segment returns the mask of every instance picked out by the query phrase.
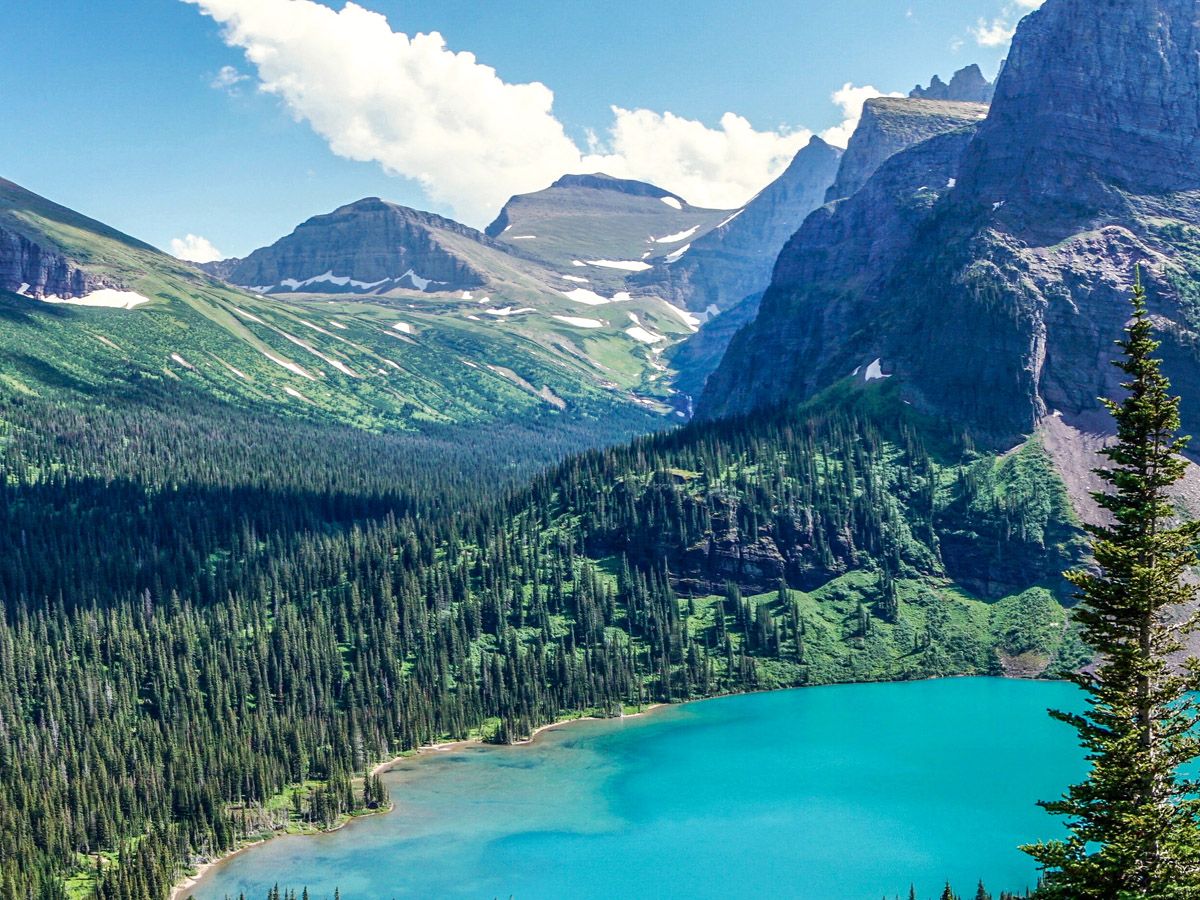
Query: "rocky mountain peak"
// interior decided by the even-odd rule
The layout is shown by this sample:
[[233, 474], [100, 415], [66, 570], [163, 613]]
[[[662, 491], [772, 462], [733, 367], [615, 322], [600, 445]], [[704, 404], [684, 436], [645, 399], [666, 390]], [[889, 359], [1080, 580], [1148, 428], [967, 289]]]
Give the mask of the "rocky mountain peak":
[[477, 287], [484, 283], [480, 274], [450, 245], [456, 240], [491, 243], [481, 232], [435, 214], [419, 211], [370, 196], [306, 220], [290, 235], [242, 260], [229, 260], [204, 266], [206, 271], [236, 284], [263, 292], [351, 292], [384, 291], [399, 287], [423, 290], [457, 290]]
[[956, 72], [948, 85], [935, 73], [928, 87], [916, 86], [908, 96], [913, 99], [920, 99], [991, 104], [996, 86], [985, 77], [977, 64], [973, 64]]
[[838, 177], [826, 194], [826, 202], [853, 196], [885, 161], [899, 152], [934, 136], [978, 123], [988, 114], [986, 104], [917, 98], [878, 97], [867, 101], [859, 124], [842, 159]]
[[[1200, 407], [1200, 337], [1200, 0], [1049, 0], [1020, 24], [986, 122], [914, 144], [878, 167], [852, 199], [819, 210], [783, 251], [757, 320], [736, 338], [699, 405], [702, 416], [742, 413], [756, 406], [806, 400], [876, 361], [879, 365], [866, 389], [884, 384], [915, 409], [973, 434], [981, 445], [1008, 447], [1060, 415], [1066, 423], [1087, 421], [1097, 410], [1096, 398], [1120, 392], [1120, 374], [1108, 364], [1128, 317], [1128, 298], [1134, 266], [1141, 264], [1162, 340], [1163, 365], [1182, 397], [1185, 429], [1198, 431]], [[866, 151], [884, 142], [896, 104], [944, 104], [948, 101], [871, 101], [842, 167], [845, 174], [858, 142]]]
[[968, 155], [962, 178], [983, 204], [1021, 200], [1039, 216], [1068, 199], [1073, 207], [1100, 208], [1113, 189], [1132, 194], [1151, 194], [1200, 188], [1200, 2], [1196, 0], [1051, 0], [1020, 23], [1008, 61], [998, 82], [990, 116]]
[[675, 197], [678, 201], [683, 199], [661, 188], [649, 183], [633, 180], [617, 178], [603, 173], [564, 176], [553, 184], [551, 188], [580, 188], [615, 192], [631, 196], [659, 199], [666, 197]]

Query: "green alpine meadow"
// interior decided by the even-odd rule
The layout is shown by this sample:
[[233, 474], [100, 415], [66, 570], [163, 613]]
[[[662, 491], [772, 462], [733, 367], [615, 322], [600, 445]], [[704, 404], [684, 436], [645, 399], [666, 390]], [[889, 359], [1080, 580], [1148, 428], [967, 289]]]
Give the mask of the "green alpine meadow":
[[1200, 595], [1200, 250], [1200, 0], [924, 0], [915, 4], [715, 3], [442, 4], [431, 0], [66, 0], [0, 6], [6, 136], [0, 144], [0, 900], [397, 900], [401, 898], [927, 900], [1182, 900], [1200, 897]]

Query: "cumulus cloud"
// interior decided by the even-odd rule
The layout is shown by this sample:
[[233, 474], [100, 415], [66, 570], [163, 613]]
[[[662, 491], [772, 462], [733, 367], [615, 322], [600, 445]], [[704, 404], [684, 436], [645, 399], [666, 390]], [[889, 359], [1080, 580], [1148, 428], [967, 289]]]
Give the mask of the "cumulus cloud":
[[170, 245], [171, 254], [178, 259], [190, 262], [199, 263], [213, 262], [224, 258], [223, 254], [206, 238], [192, 234], [188, 234], [183, 238], [176, 238], [171, 240]]
[[591, 153], [580, 162], [581, 171], [603, 171], [616, 177], [631, 178], [663, 186], [698, 205], [720, 208], [738, 207], [785, 169], [797, 152], [811, 139], [812, 132], [805, 130], [773, 132], [757, 132], [745, 118], [726, 112], [717, 129], [673, 114], [613, 107], [614, 122], [605, 143], [592, 136]]
[[972, 30], [972, 34], [979, 45], [985, 47], [997, 47], [1006, 46], [1011, 40], [1016, 30], [1017, 24], [1023, 16], [1043, 5], [1044, 0], [1010, 0], [1005, 6], [1001, 15], [990, 19], [980, 19]]
[[845, 148], [858, 126], [864, 105], [867, 100], [882, 96], [901, 97], [906, 95], [898, 93], [885, 93], [872, 86], [857, 86], [848, 82], [831, 95], [832, 102], [843, 110], [844, 119], [841, 123], [822, 132], [821, 137], [830, 144]]
[[[259, 90], [278, 97], [297, 120], [308, 123], [340, 157], [377, 163], [390, 173], [417, 180], [432, 201], [449, 206], [459, 218], [476, 225], [485, 224], [511, 195], [542, 189], [564, 173], [599, 172], [653, 182], [702, 206], [731, 207], [740, 205], [781, 173], [812, 133], [802, 129], [757, 130], [745, 119], [730, 112], [714, 127], [667, 113], [613, 107], [613, 123], [581, 149], [553, 113], [554, 93], [542, 83], [510, 84], [468, 52], [453, 52], [439, 33], [408, 35], [393, 30], [384, 16], [349, 1], [339, 11], [310, 0], [183, 0], [221, 24], [226, 43], [241, 50], [257, 74]], [[844, 133], [835, 129], [833, 139], [844, 141]]]

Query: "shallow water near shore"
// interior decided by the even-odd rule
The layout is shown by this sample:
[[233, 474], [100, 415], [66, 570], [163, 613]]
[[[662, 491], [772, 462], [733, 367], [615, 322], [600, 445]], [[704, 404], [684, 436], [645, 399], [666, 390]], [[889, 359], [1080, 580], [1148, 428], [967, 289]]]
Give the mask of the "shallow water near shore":
[[1046, 716], [1047, 707], [1080, 708], [1082, 695], [1070, 684], [957, 678], [921, 683], [840, 686], [726, 698], [664, 709], [639, 719], [576, 723], [545, 732], [529, 747], [470, 748], [427, 755], [402, 764], [385, 777], [397, 807], [391, 814], [361, 819], [328, 836], [279, 838], [216, 866], [191, 892], [199, 900], [223, 900], [226, 896], [262, 900], [272, 886], [307, 888], [313, 900], [340, 893], [343, 900], [387, 900], [391, 898], [708, 898], [793, 897], [802, 900], [874, 900], [906, 894], [912, 881], [921, 897], [936, 897], [947, 879], [970, 896], [981, 877], [993, 892], [1031, 887], [1037, 872], [1018, 844], [1061, 834], [1061, 826], [1034, 804], [1056, 796], [1086, 771], [1073, 731]]

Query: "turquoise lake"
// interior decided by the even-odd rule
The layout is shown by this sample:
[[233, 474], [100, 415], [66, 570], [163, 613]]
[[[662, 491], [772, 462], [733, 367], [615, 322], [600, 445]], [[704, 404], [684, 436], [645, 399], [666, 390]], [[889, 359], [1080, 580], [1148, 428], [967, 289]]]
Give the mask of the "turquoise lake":
[[1033, 885], [1037, 871], [1017, 844], [1061, 834], [1061, 826], [1034, 804], [1057, 796], [1086, 770], [1072, 730], [1046, 716], [1047, 707], [1079, 708], [1081, 694], [1071, 685], [989, 679], [956, 679], [905, 684], [838, 686], [720, 699], [661, 710], [637, 719], [578, 723], [543, 733], [532, 746], [439, 752], [402, 764], [385, 778], [398, 808], [391, 814], [363, 819], [329, 836], [279, 838], [217, 866], [193, 892], [197, 900], [222, 900], [227, 896], [262, 900], [272, 886], [308, 888], [314, 900], [341, 892], [342, 900], [387, 900], [391, 898], [801, 898], [805, 900], [874, 900], [901, 895], [915, 882], [920, 898], [936, 897], [947, 879], [969, 896], [981, 877], [993, 892]]

